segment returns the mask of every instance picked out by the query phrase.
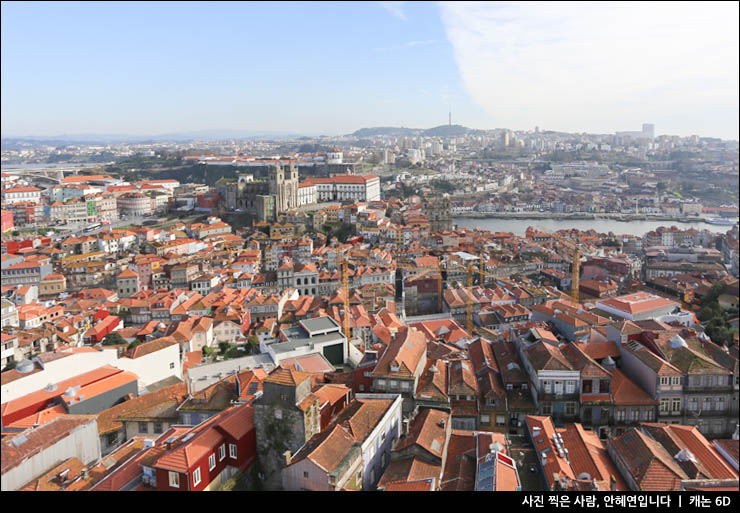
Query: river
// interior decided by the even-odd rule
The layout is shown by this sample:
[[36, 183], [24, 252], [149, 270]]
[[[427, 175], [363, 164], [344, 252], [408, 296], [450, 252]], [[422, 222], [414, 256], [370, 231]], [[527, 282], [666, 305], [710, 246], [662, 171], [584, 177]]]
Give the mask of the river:
[[612, 232], [618, 235], [632, 235], [641, 237], [646, 233], [662, 226], [676, 226], [680, 229], [684, 230], [692, 227], [699, 230], [705, 229], [719, 233], [725, 233], [733, 227], [714, 225], [704, 222], [683, 222], [636, 220], [624, 222], [608, 219], [577, 220], [559, 219], [516, 219], [455, 217], [452, 222], [459, 227], [474, 228], [479, 228], [496, 232], [510, 232], [523, 237], [528, 226], [541, 226], [550, 231], [575, 228], [584, 231], [592, 229], [600, 233], [607, 233]]

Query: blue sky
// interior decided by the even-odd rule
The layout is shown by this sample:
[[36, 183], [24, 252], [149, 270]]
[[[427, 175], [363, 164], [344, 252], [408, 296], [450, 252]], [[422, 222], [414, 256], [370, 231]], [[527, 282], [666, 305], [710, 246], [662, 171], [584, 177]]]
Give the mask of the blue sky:
[[[684, 12], [672, 22], [676, 29], [640, 43], [641, 33], [626, 30], [632, 39], [619, 42], [626, 51], [610, 56], [610, 30], [584, 31], [594, 20], [634, 18], [631, 12], [612, 13], [614, 6], [568, 9], [537, 4], [537, 10], [517, 4], [470, 5], [403, 2], [334, 3], [177, 3], [42, 3], [2, 2], [2, 135], [52, 135], [82, 133], [120, 133], [140, 135], [223, 129], [335, 135], [370, 126], [430, 127], [446, 123], [448, 107], [453, 106], [453, 122], [476, 128], [548, 129], [603, 132], [639, 129], [642, 122], [655, 122], [657, 133], [689, 134], [737, 138], [737, 15], [733, 26], [719, 5], [701, 21], [708, 43], [695, 45], [714, 56], [707, 65], [699, 52], [682, 57], [693, 73], [674, 74], [676, 61], [639, 45], [660, 48], [680, 35], [683, 21], [697, 32], [696, 12]], [[648, 20], [665, 18], [666, 10], [650, 4], [640, 10]], [[609, 78], [611, 71], [639, 78], [631, 80]], [[624, 37], [625, 28], [614, 23], [614, 37]], [[655, 33], [650, 24], [637, 27]]]

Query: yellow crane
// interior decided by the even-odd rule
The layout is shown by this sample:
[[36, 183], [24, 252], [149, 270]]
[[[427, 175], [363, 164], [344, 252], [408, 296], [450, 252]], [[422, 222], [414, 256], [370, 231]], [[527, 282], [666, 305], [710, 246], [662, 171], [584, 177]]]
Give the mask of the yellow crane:
[[350, 293], [348, 283], [348, 261], [341, 255], [337, 251], [337, 260], [333, 261], [335, 262], [340, 273], [340, 278], [342, 287], [341, 288], [344, 292], [343, 303], [344, 311], [343, 326], [344, 334], [347, 340], [347, 358], [349, 358], [349, 345], [351, 340], [350, 333], [350, 317], [351, 313], [350, 308]]
[[568, 239], [541, 227], [537, 226], [538, 230], [548, 234], [553, 238], [572, 251], [572, 272], [571, 297], [575, 303], [579, 303], [579, 286], [580, 264], [580, 258], [583, 252], [579, 243], [580, 242], [574, 242]]
[[472, 337], [473, 335], [472, 304], [472, 287], [473, 267], [472, 263], [467, 266], [467, 331], [469, 336]]
[[444, 282], [443, 276], [442, 265], [440, 260], [438, 260], [437, 265], [439, 275], [438, 288], [438, 311], [441, 313], [443, 310], [443, 280]]

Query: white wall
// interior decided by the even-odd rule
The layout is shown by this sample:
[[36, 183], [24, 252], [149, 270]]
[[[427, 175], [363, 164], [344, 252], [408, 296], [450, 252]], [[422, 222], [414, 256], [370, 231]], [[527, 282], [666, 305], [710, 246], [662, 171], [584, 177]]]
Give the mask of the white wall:
[[28, 394], [42, 389], [50, 383], [56, 383], [93, 370], [106, 365], [116, 366], [117, 358], [117, 349], [108, 349], [101, 351], [93, 352], [77, 353], [46, 364], [43, 370], [2, 385], [1, 392], [3, 403], [13, 400]]
[[49, 470], [54, 466], [67, 459], [73, 457], [77, 458], [87, 465], [97, 462], [101, 456], [100, 442], [97, 425], [97, 420], [93, 419], [90, 422], [76, 428], [66, 437], [49, 447], [29, 457], [19, 465], [2, 474], [1, 483], [2, 490], [13, 491], [18, 489]]
[[[165, 348], [135, 359], [124, 357], [118, 360], [115, 366], [123, 370], [131, 371], [139, 377], [138, 384], [141, 389], [149, 385], [172, 376], [182, 379], [182, 365], [180, 359], [180, 355], [179, 344], [174, 344]], [[170, 367], [174, 362], [174, 368]]]

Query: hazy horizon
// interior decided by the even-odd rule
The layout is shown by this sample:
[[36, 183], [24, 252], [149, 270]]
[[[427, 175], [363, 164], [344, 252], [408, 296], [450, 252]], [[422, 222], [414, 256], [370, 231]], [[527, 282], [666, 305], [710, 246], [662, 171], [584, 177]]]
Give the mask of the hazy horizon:
[[424, 129], [446, 124], [452, 109], [452, 123], [475, 129], [550, 130], [559, 132], [609, 134], [619, 131], [639, 131], [643, 123], [654, 123], [656, 134], [738, 139], [738, 3], [538, 3], [534, 10], [526, 3], [417, 3], [395, 2], [334, 3], [114, 3], [2, 3], [1, 137], [15, 138], [89, 135], [142, 137], [199, 132], [241, 132], [308, 137], [345, 135], [366, 127], [406, 127]]

